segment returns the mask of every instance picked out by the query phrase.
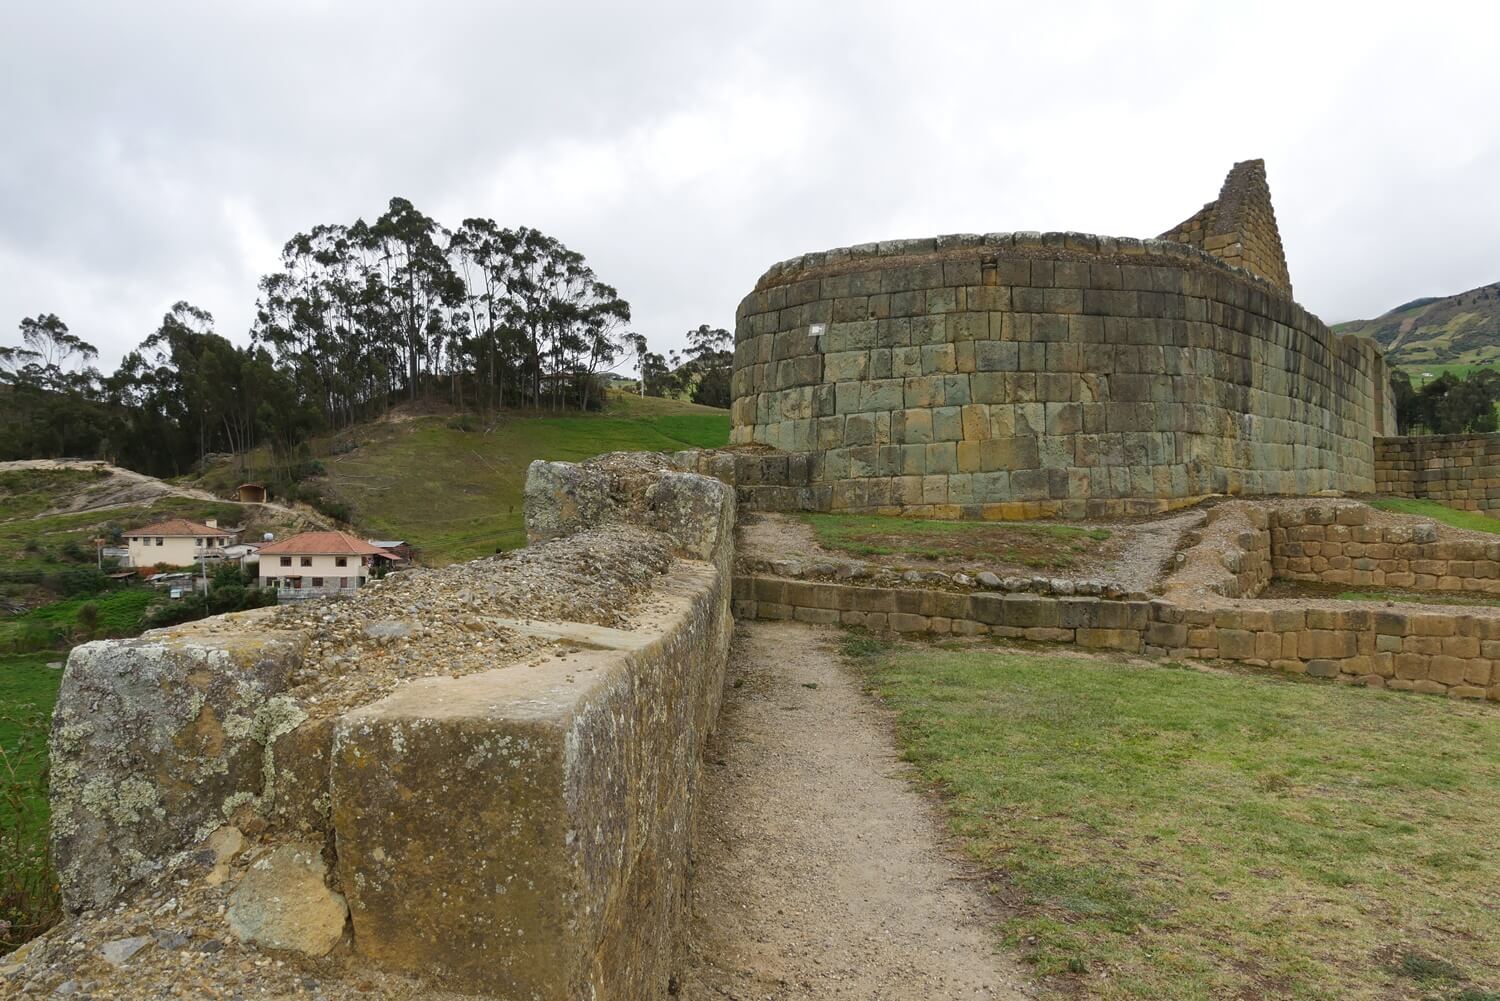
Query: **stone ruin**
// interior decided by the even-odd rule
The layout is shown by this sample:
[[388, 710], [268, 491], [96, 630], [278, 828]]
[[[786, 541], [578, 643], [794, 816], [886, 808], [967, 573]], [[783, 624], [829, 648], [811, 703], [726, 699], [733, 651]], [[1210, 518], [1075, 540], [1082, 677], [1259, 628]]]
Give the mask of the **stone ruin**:
[[1262, 162], [1248, 161], [1233, 168], [1218, 199], [1159, 240], [1066, 233], [997, 233], [882, 242], [804, 255], [772, 266], [738, 307], [735, 341], [732, 443], [763, 446], [766, 454], [716, 468], [750, 490], [741, 500], [770, 507], [960, 518], [1106, 517], [1149, 513], [1193, 504], [1209, 495], [1309, 495], [1324, 491], [1369, 492], [1375, 484], [1375, 437], [1395, 431], [1386, 367], [1373, 341], [1337, 334], [1294, 302]]
[[[528, 549], [459, 566], [394, 574], [346, 600], [243, 613], [74, 649], [64, 679], [52, 732], [53, 845], [69, 920], [0, 963], [0, 983], [11, 996], [198, 996], [214, 992], [343, 997], [439, 997], [444, 989], [512, 999], [643, 999], [667, 993], [684, 909], [703, 744], [717, 716], [733, 618], [787, 618], [897, 632], [1001, 636], [1158, 656], [1215, 658], [1380, 687], [1500, 700], [1500, 610], [1379, 609], [1258, 597], [1273, 575], [1323, 583], [1396, 584], [1485, 593], [1500, 590], [1500, 545], [1307, 495], [1371, 491], [1377, 479], [1489, 506], [1493, 447], [1442, 443], [1454, 467], [1483, 463], [1486, 486], [1469, 489], [1395, 438], [1384, 361], [1372, 342], [1337, 335], [1294, 303], [1262, 163], [1236, 164], [1218, 199], [1157, 241], [1033, 232], [877, 243], [794, 258], [770, 269], [738, 309], [731, 449], [532, 465], [526, 489]], [[735, 510], [853, 511], [984, 519], [1143, 515], [1225, 495], [1254, 498], [1281, 494], [1303, 499], [1223, 503], [1196, 518], [1154, 594], [1069, 580], [923, 579], [890, 583], [856, 566], [819, 580], [770, 562], [735, 564]]]
[[[352, 599], [233, 614], [123, 640], [83, 644], [69, 658], [52, 733], [53, 843], [65, 907], [76, 918], [0, 962], [7, 996], [50, 997], [88, 983], [96, 995], [152, 997], [234, 988], [237, 968], [255, 970], [239, 987], [289, 997], [311, 976], [325, 997], [379, 993], [428, 996], [418, 982], [505, 998], [639, 998], [663, 996], [684, 901], [702, 745], [717, 714], [731, 627], [732, 492], [716, 480], [671, 470], [659, 456], [612, 455], [580, 465], [534, 462], [527, 482], [528, 549], [459, 566], [392, 574]], [[265, 949], [295, 962], [260, 963]]]

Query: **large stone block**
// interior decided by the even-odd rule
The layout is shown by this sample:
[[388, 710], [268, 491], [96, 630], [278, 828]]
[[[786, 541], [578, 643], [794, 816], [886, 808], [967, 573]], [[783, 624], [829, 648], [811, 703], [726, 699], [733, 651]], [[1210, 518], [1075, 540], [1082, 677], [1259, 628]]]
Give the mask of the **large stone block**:
[[343, 718], [336, 733], [331, 787], [341, 875], [359, 953], [384, 967], [432, 975], [462, 989], [522, 998], [651, 997], [666, 992], [673, 928], [681, 915], [701, 745], [717, 712], [728, 640], [727, 586], [714, 586], [712, 567], [688, 568], [678, 592], [654, 618], [617, 637], [618, 648], [578, 650], [537, 663], [457, 678], [425, 678]]
[[51, 760], [52, 846], [65, 906], [74, 911], [108, 905], [127, 887], [156, 873], [167, 855], [190, 846], [220, 825], [241, 804], [255, 801], [265, 789], [268, 744], [306, 719], [301, 707], [281, 694], [301, 662], [302, 641], [299, 635], [265, 630], [269, 610], [259, 610], [146, 634], [135, 640], [90, 642], [71, 651], [52, 725]]

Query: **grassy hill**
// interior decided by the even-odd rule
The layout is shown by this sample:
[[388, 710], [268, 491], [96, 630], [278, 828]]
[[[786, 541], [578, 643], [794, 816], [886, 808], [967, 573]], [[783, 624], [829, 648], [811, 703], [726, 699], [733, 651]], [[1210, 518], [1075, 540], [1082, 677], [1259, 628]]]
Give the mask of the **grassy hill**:
[[1389, 361], [1397, 367], [1431, 373], [1435, 376], [1446, 370], [1460, 376], [1477, 365], [1500, 362], [1500, 282], [1451, 296], [1421, 298], [1397, 307], [1375, 319], [1352, 321], [1334, 325], [1335, 331], [1373, 337], [1383, 348]]
[[[579, 460], [614, 450], [672, 451], [695, 447], [718, 447], [728, 442], [729, 412], [678, 401], [611, 393], [605, 411], [587, 414], [503, 413], [489, 420], [472, 415], [395, 413], [387, 419], [315, 440], [313, 451], [324, 472], [311, 483], [319, 492], [348, 506], [353, 524], [372, 537], [403, 539], [416, 546], [422, 563], [436, 565], [476, 558], [525, 544], [522, 499], [527, 466], [535, 459]], [[266, 474], [264, 456], [251, 456], [249, 478]], [[200, 484], [222, 489], [220, 472], [209, 472]]]

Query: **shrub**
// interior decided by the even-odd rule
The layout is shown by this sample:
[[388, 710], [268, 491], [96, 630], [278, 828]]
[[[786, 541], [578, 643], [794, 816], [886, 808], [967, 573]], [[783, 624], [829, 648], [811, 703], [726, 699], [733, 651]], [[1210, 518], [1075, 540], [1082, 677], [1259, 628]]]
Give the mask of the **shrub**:
[[17, 622], [0, 639], [0, 653], [31, 653], [55, 649], [66, 645], [67, 637], [59, 624], [38, 622]]
[[92, 637], [98, 629], [100, 616], [98, 604], [91, 602], [86, 602], [78, 608], [76, 615], [79, 628], [86, 637]]
[[64, 570], [55, 576], [55, 587], [64, 597], [77, 597], [95, 595], [107, 590], [110, 584], [109, 578], [101, 571], [94, 567]]

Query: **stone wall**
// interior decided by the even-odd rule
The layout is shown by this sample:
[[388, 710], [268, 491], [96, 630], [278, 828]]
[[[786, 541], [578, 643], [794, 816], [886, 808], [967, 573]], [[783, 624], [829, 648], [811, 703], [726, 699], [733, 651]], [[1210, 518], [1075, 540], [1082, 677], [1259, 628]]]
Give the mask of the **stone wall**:
[[1418, 606], [1373, 611], [1344, 603], [1291, 601], [1238, 604], [1181, 604], [1169, 599], [1122, 603], [1099, 598], [985, 593], [964, 594], [916, 589], [887, 589], [747, 576], [735, 579], [736, 615], [747, 618], [790, 619], [816, 624], [839, 624], [889, 632], [993, 636], [1155, 656], [1226, 660], [1298, 674], [1397, 690], [1500, 701], [1500, 616], [1460, 614]]
[[[1213, 659], [1389, 689], [1500, 701], [1500, 608], [1392, 605], [1375, 609], [1346, 601], [1255, 598], [1274, 572], [1329, 583], [1355, 583], [1354, 574], [1417, 574], [1415, 580], [1445, 590], [1490, 591], [1500, 570], [1500, 544], [1438, 539], [1432, 525], [1376, 525], [1369, 507], [1359, 504], [1282, 504], [1270, 509], [1244, 501], [1214, 507], [1202, 529], [1191, 537], [1179, 569], [1166, 579], [1161, 597], [1123, 600], [1095, 596], [880, 587], [830, 581], [789, 579], [758, 572], [737, 575], [734, 590], [736, 616], [858, 626], [879, 632], [984, 635], [1156, 656]], [[1391, 567], [1354, 566], [1370, 558]]]
[[1461, 509], [1488, 512], [1500, 509], [1500, 433], [1460, 435], [1383, 437], [1375, 442], [1375, 491], [1382, 494], [1427, 499]]
[[773, 267], [738, 307], [733, 385], [733, 443], [765, 446], [788, 457], [789, 495], [811, 509], [973, 518], [1114, 515], [1162, 510], [1216, 494], [1310, 494], [1327, 490], [1363, 492], [1374, 488], [1374, 436], [1383, 432], [1388, 410], [1384, 362], [1371, 341], [1335, 334], [1268, 282], [1184, 244], [1066, 234], [993, 234], [874, 244], [804, 256]]
[[[670, 471], [658, 456], [610, 456], [582, 465], [533, 463], [527, 487], [529, 549], [469, 565], [391, 575], [343, 601], [226, 616], [129, 640], [85, 644], [71, 654], [54, 722], [52, 772], [55, 850], [66, 906], [83, 920], [108, 920], [144, 897], [155, 908], [166, 888], [180, 913], [205, 915], [206, 933], [257, 948], [297, 949], [318, 957], [341, 945], [376, 966], [470, 991], [507, 997], [644, 999], [666, 996], [676, 928], [684, 910], [702, 747], [717, 714], [729, 644], [734, 503], [731, 492], [714, 479]], [[317, 937], [290, 934], [284, 924], [306, 910], [271, 873], [284, 858], [327, 921]]]
[[1269, 281], [1291, 296], [1292, 287], [1271, 199], [1264, 161], [1257, 159], [1236, 163], [1227, 176], [1217, 199], [1171, 230], [1161, 235], [1161, 239], [1198, 247], [1230, 264], [1243, 268]]
[[1368, 508], [1354, 507], [1280, 512], [1272, 520], [1274, 575], [1284, 578], [1361, 587], [1386, 587], [1477, 594], [1500, 594], [1500, 540], [1440, 539], [1435, 525], [1367, 524]]

